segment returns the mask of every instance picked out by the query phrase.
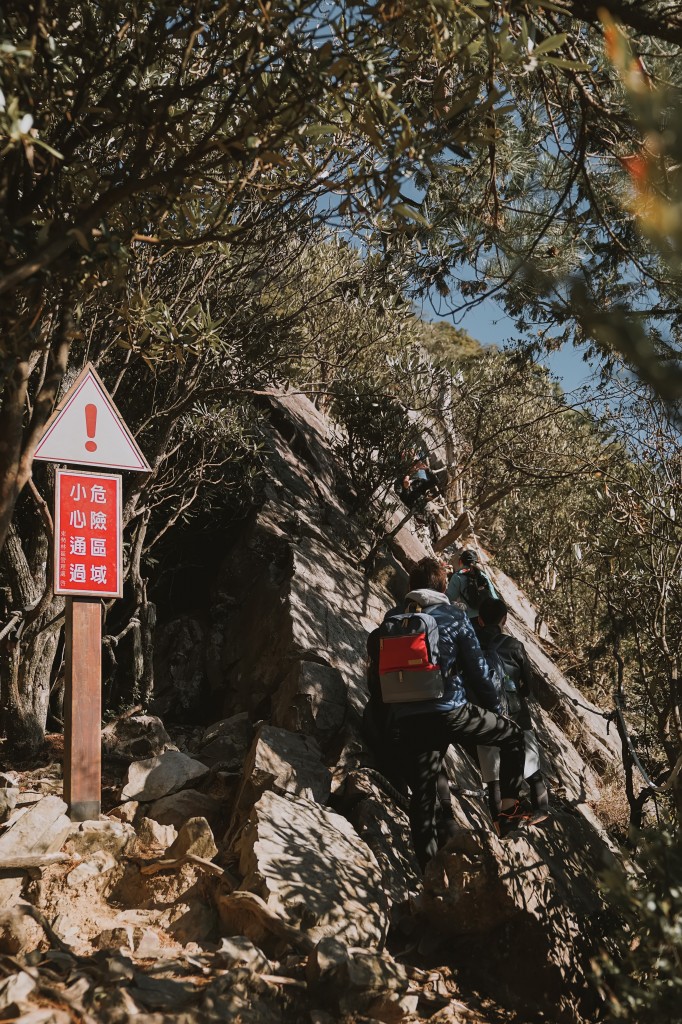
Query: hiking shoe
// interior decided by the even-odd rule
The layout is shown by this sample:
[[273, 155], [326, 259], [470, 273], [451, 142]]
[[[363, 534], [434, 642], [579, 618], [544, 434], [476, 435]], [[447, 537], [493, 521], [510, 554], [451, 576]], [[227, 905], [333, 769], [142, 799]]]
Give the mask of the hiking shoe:
[[540, 808], [531, 809], [528, 812], [527, 824], [532, 826], [537, 825], [545, 821], [549, 818], [550, 814], [549, 808], [542, 809]]
[[522, 826], [530, 823], [531, 812], [523, 808], [518, 800], [511, 808], [501, 811], [495, 818], [493, 823], [496, 833], [500, 838], [504, 838], [517, 830]]

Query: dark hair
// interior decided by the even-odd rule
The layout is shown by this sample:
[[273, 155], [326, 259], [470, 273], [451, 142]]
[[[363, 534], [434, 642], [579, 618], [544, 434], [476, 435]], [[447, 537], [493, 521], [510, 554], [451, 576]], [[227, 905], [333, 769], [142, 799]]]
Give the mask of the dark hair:
[[472, 549], [465, 549], [460, 554], [459, 559], [462, 564], [466, 566], [472, 566], [479, 562], [479, 558], [478, 553]]
[[431, 557], [424, 557], [410, 571], [409, 580], [410, 590], [429, 589], [445, 593], [448, 577], [447, 571], [440, 561]]
[[482, 601], [480, 605], [478, 614], [484, 625], [491, 625], [495, 626], [499, 625], [508, 613], [508, 608], [505, 602], [501, 599], [489, 597], [485, 597]]

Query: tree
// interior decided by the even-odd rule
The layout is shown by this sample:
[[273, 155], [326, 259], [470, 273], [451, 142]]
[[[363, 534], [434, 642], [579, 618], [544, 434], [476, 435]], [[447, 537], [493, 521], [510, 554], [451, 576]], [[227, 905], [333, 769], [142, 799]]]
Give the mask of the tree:
[[335, 221], [353, 232], [372, 223], [387, 238], [394, 232], [411, 234], [421, 216], [402, 186], [416, 168], [426, 169], [446, 149], [461, 153], [478, 109], [489, 110], [495, 98], [479, 94], [476, 49], [502, 50], [513, 60], [514, 46], [504, 34], [488, 30], [477, 13], [453, 0], [423, 0], [400, 9], [359, 0], [332, 7], [315, 0], [268, 0], [267, 4], [209, 0], [188, 4], [151, 0], [134, 3], [11, 0], [3, 6], [2, 80], [4, 101], [0, 121], [5, 140], [0, 155], [0, 277], [2, 354], [0, 428], [0, 548], [4, 542], [17, 496], [29, 478], [33, 453], [64, 376], [71, 344], [79, 334], [78, 312], [89, 295], [123, 276], [134, 247], [153, 260], [172, 250], [221, 240], [236, 246], [264, 217]]
[[[431, 227], [421, 228], [414, 258], [417, 287], [433, 299], [440, 315], [460, 312], [494, 295], [503, 302], [528, 350], [538, 352], [569, 341], [605, 355], [609, 365], [621, 357], [668, 400], [680, 395], [682, 382], [677, 366], [682, 342], [678, 297], [680, 285], [679, 180], [681, 125], [679, 58], [682, 31], [676, 7], [658, 2], [604, 4], [567, 0], [559, 4], [508, 4], [488, 13], [492, 24], [503, 21], [510, 36], [523, 40], [528, 55], [525, 64], [490, 63], [488, 88], [505, 92], [508, 104], [490, 113], [486, 123], [488, 147], [465, 165], [437, 168], [425, 185], [422, 210]], [[637, 34], [629, 45], [607, 10]]]

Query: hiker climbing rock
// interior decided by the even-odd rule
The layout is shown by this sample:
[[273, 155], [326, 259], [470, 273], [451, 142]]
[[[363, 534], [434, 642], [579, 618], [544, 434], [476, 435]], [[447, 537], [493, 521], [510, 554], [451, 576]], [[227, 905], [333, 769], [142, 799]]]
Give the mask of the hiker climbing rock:
[[497, 697], [489, 667], [465, 611], [450, 604], [445, 593], [448, 576], [442, 564], [434, 558], [423, 558], [413, 569], [409, 577], [410, 589], [401, 608], [389, 612], [382, 623], [368, 638], [369, 682], [372, 697], [386, 705], [385, 730], [391, 744], [402, 756], [402, 769], [410, 788], [410, 824], [417, 857], [422, 868], [437, 851], [436, 814], [438, 774], [445, 751], [451, 743], [495, 744], [500, 750], [501, 806], [494, 823], [497, 833], [503, 837], [531, 819], [520, 803], [525, 754], [523, 730], [513, 722], [496, 713]]
[[[506, 707], [504, 713], [525, 732], [525, 758], [524, 777], [528, 786], [533, 822], [537, 824], [548, 817], [548, 793], [540, 767], [538, 738], [533, 730], [528, 698], [532, 693], [532, 670], [522, 641], [503, 632], [508, 610], [502, 599], [484, 598], [474, 627], [482, 649], [494, 674], [499, 677]], [[491, 813], [494, 820], [501, 810], [500, 771], [500, 756], [498, 747], [478, 745], [477, 751], [482, 778], [486, 786]]]
[[478, 553], [472, 549], [465, 549], [460, 554], [459, 559], [460, 569], [452, 575], [448, 584], [446, 593], [450, 601], [454, 604], [461, 604], [465, 609], [469, 617], [473, 620], [478, 614], [481, 602], [486, 597], [497, 598], [497, 594], [489, 576], [478, 566], [479, 558]]

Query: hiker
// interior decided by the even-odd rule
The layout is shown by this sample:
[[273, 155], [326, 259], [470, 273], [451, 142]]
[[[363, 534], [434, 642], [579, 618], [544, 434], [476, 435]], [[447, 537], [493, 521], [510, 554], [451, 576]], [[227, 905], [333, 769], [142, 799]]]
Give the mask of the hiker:
[[[502, 675], [502, 681], [506, 691], [508, 716], [525, 732], [525, 758], [524, 777], [529, 787], [534, 823], [538, 823], [548, 817], [548, 793], [540, 767], [538, 739], [534, 731], [527, 699], [532, 694], [532, 671], [523, 642], [503, 632], [507, 617], [508, 608], [502, 599], [486, 598], [481, 603], [478, 620], [473, 624], [481, 646], [492, 669], [496, 660]], [[501, 808], [500, 775], [500, 760], [498, 747], [478, 745], [477, 751], [482, 777], [487, 789], [489, 806], [494, 820]]]
[[521, 808], [519, 796], [523, 784], [524, 746], [523, 730], [497, 713], [497, 696], [490, 671], [471, 624], [463, 610], [450, 604], [446, 595], [447, 574], [442, 564], [434, 558], [424, 558], [410, 571], [410, 589], [401, 608], [388, 613], [383, 623], [368, 636], [369, 682], [371, 699], [386, 705], [385, 724], [387, 739], [402, 759], [403, 771], [411, 791], [409, 816], [414, 847], [422, 869], [437, 850], [436, 816], [437, 780], [443, 756], [451, 743], [495, 744], [500, 750], [501, 807], [493, 825], [500, 836], [505, 836], [530, 819], [529, 813]]
[[411, 464], [401, 481], [400, 496], [409, 509], [421, 498], [427, 494], [437, 489], [437, 482], [435, 476], [429, 468], [427, 457], [424, 452], [420, 452], [415, 455]]
[[448, 584], [446, 593], [451, 603], [459, 603], [464, 607], [470, 619], [475, 619], [478, 615], [481, 602], [486, 597], [497, 598], [498, 596], [489, 577], [478, 565], [479, 559], [478, 553], [472, 549], [464, 549], [460, 554], [459, 561], [460, 569], [452, 575]]

